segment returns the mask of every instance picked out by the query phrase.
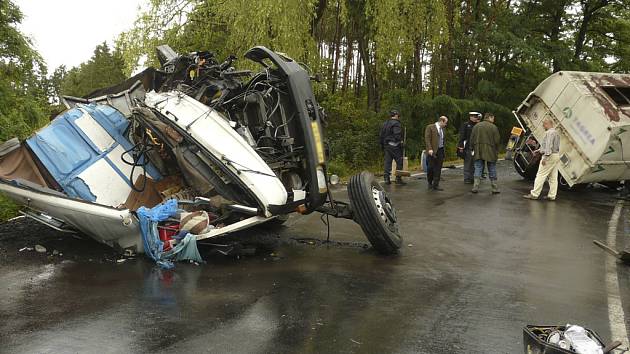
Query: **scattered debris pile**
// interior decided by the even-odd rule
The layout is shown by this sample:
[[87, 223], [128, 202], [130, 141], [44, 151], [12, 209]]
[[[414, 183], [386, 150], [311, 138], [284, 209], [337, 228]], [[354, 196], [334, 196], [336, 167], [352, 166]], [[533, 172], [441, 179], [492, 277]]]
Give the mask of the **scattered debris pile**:
[[538, 326], [528, 325], [523, 330], [523, 338], [525, 354], [541, 353], [551, 354], [564, 353], [591, 354], [602, 354], [611, 353], [616, 350], [622, 343], [618, 341], [613, 342], [607, 346], [603, 344], [602, 339], [592, 330], [576, 325], [567, 324], [566, 326]]

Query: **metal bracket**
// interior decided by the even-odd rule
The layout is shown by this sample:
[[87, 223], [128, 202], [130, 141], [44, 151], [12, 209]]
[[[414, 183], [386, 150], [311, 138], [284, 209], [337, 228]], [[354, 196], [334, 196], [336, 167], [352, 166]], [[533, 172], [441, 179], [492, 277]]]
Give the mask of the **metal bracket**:
[[348, 203], [337, 201], [333, 202], [333, 207], [327, 205], [323, 205], [317, 208], [316, 211], [325, 214], [332, 216], [336, 218], [353, 219], [354, 214], [352, 208]]
[[39, 222], [51, 228], [61, 232], [68, 233], [77, 233], [77, 231], [72, 229], [64, 222], [60, 220], [40, 212], [30, 209], [24, 209], [19, 211], [19, 213], [29, 218]]

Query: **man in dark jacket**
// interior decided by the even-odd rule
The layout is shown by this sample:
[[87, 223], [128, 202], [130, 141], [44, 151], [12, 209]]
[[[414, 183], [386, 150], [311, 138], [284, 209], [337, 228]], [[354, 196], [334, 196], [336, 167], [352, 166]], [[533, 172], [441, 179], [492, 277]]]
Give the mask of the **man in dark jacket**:
[[494, 115], [490, 113], [486, 113], [484, 117], [484, 121], [475, 125], [471, 134], [471, 142], [473, 146], [473, 154], [475, 170], [474, 171], [474, 183], [472, 192], [477, 193], [479, 188], [482, 171], [484, 164], [487, 164], [490, 179], [492, 188], [492, 194], [496, 194], [500, 193], [496, 182], [497, 181], [496, 164], [500, 147], [500, 134], [498, 129], [494, 123]]
[[481, 113], [475, 112], [469, 112], [469, 120], [463, 123], [459, 132], [459, 142], [457, 147], [459, 156], [464, 159], [463, 173], [464, 175], [464, 183], [471, 184], [473, 183], [474, 166], [474, 161], [472, 155], [472, 145], [470, 141], [471, 134], [474, 126], [480, 121]]
[[445, 155], [445, 129], [449, 119], [445, 116], [441, 116], [437, 122], [427, 125], [425, 129], [425, 140], [429, 169], [428, 167], [427, 178], [428, 186], [429, 190], [440, 191], [444, 190], [439, 185], [440, 181], [442, 165]]
[[[400, 113], [396, 110], [392, 110], [390, 113], [390, 117], [383, 125], [380, 132], [380, 144], [384, 152], [384, 180], [385, 184], [391, 184], [390, 175], [392, 167], [392, 160], [396, 161], [397, 170], [403, 169], [403, 130], [400, 121]], [[396, 178], [396, 184], [406, 184], [402, 180], [401, 176], [397, 173]]]

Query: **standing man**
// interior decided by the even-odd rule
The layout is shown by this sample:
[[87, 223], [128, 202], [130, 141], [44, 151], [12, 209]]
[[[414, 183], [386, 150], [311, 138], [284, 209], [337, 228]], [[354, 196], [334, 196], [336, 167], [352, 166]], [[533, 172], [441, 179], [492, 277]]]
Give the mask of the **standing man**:
[[471, 134], [471, 142], [473, 146], [474, 170], [474, 184], [471, 193], [478, 193], [481, 177], [484, 164], [487, 164], [490, 179], [492, 188], [492, 194], [496, 194], [500, 193], [497, 184], [496, 162], [498, 159], [498, 154], [500, 146], [500, 134], [498, 129], [494, 123], [496, 117], [491, 113], [486, 113], [484, 117], [484, 121], [475, 125]]
[[546, 118], [543, 122], [543, 127], [546, 131], [542, 141], [540, 149], [535, 152], [542, 154], [534, 184], [534, 187], [529, 194], [523, 196], [525, 199], [537, 200], [548, 177], [549, 191], [546, 199], [550, 201], [555, 201], [558, 187], [558, 166], [559, 158], [560, 136], [553, 126], [553, 122], [550, 118]]
[[444, 190], [439, 185], [443, 161], [445, 156], [445, 152], [444, 148], [445, 144], [445, 134], [444, 130], [448, 122], [448, 118], [445, 116], [441, 116], [436, 123], [429, 124], [425, 129], [425, 140], [429, 169], [427, 173], [428, 190], [440, 191]]
[[463, 169], [464, 179], [464, 183], [469, 184], [473, 184], [474, 162], [472, 155], [472, 145], [470, 141], [471, 134], [474, 126], [480, 121], [481, 113], [475, 112], [469, 112], [469, 121], [463, 123], [459, 132], [460, 136], [457, 148], [458, 150], [458, 156], [464, 159], [464, 165]]
[[[396, 110], [390, 110], [390, 117], [383, 125], [380, 132], [380, 144], [384, 152], [384, 184], [391, 184], [390, 175], [392, 167], [392, 160], [396, 160], [396, 166], [399, 171], [403, 165], [403, 130], [400, 121], [400, 113]], [[396, 184], [402, 185], [407, 183], [402, 181], [402, 177], [397, 172], [396, 179]]]

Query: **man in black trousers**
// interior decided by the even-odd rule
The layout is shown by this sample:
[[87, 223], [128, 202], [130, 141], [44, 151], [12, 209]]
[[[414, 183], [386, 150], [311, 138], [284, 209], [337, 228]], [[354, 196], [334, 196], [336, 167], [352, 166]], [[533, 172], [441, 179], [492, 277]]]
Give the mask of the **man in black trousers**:
[[460, 129], [460, 139], [457, 147], [459, 156], [464, 160], [463, 172], [464, 178], [464, 183], [469, 184], [473, 184], [474, 166], [474, 160], [472, 154], [472, 145], [470, 139], [473, 127], [480, 121], [481, 113], [475, 112], [469, 112], [469, 121], [463, 123]]
[[[390, 113], [390, 117], [383, 125], [380, 132], [380, 144], [385, 153], [384, 172], [384, 184], [391, 184], [390, 175], [392, 167], [392, 160], [396, 161], [397, 170], [403, 169], [403, 130], [400, 121], [400, 113], [396, 110], [392, 110]], [[401, 177], [398, 173], [396, 176], [396, 184], [405, 185]]]
[[445, 156], [445, 132], [444, 130], [448, 122], [448, 118], [445, 116], [440, 116], [437, 122], [428, 125], [425, 129], [425, 141], [429, 168], [427, 175], [428, 186], [429, 190], [440, 191], [444, 190], [439, 186], [442, 166]]

